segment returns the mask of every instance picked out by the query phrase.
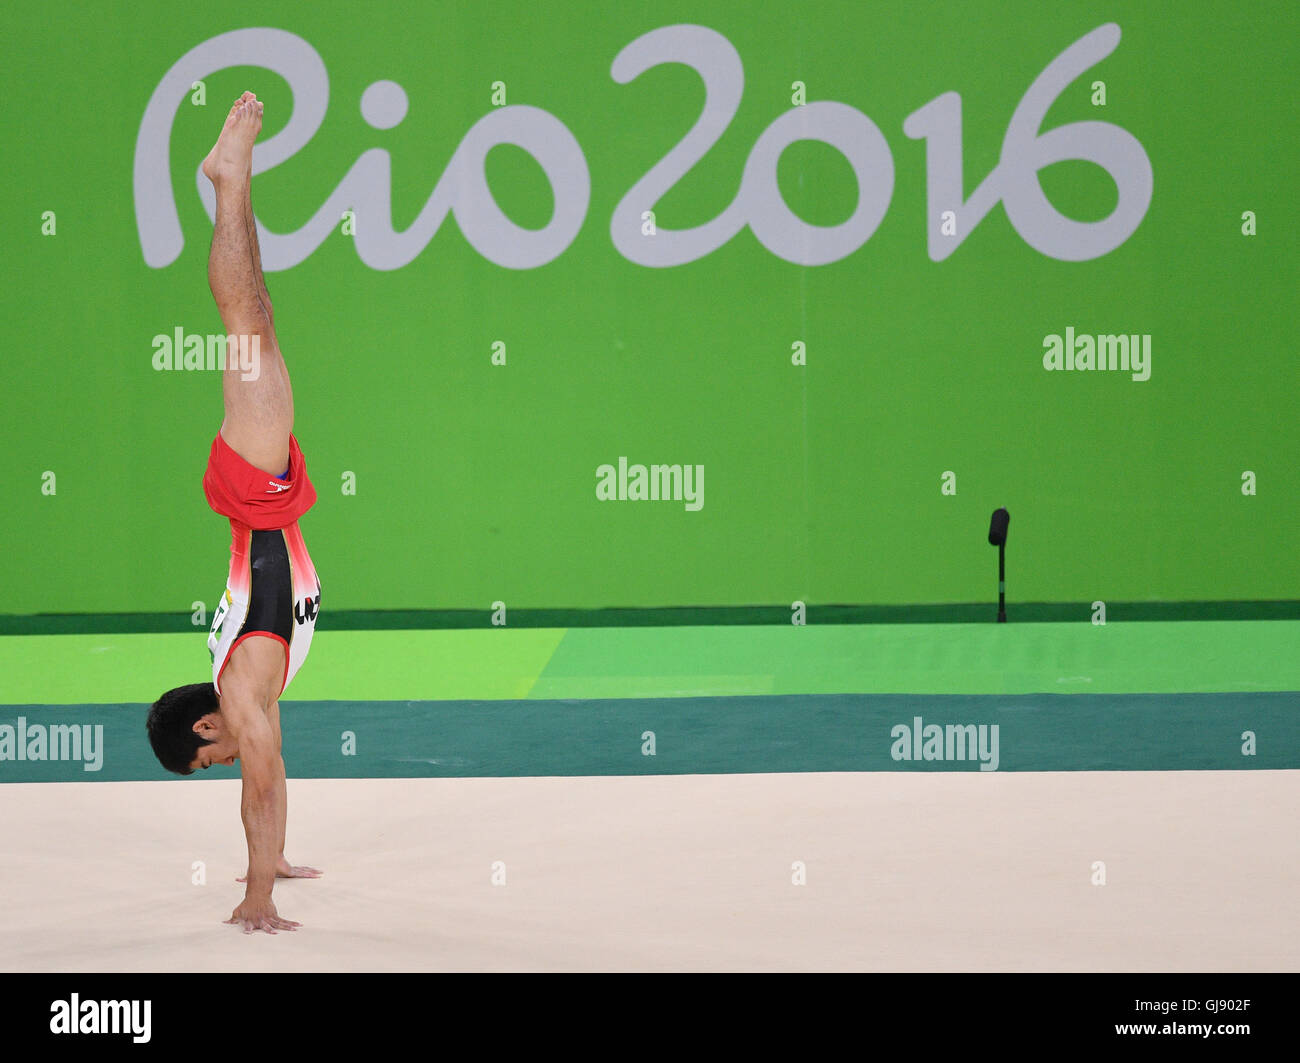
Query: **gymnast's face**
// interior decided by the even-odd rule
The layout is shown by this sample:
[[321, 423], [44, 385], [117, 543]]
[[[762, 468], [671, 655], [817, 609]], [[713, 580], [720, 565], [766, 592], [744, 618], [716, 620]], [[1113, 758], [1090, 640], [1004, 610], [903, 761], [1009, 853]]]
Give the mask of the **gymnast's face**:
[[240, 755], [236, 740], [226, 730], [220, 711], [204, 715], [194, 725], [194, 732], [212, 744], [200, 746], [195, 759], [190, 765], [192, 770], [206, 769], [213, 764], [233, 765]]

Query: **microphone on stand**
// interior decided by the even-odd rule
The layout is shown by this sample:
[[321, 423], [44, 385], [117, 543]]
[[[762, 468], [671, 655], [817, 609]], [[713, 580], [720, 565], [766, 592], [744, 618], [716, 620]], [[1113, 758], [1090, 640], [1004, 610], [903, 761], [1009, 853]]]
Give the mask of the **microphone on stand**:
[[1005, 603], [1005, 547], [1009, 522], [1009, 512], [1004, 508], [999, 508], [993, 512], [989, 531], [988, 540], [990, 544], [998, 546], [999, 550], [998, 610], [997, 617], [997, 622], [1002, 623], [1006, 622]]

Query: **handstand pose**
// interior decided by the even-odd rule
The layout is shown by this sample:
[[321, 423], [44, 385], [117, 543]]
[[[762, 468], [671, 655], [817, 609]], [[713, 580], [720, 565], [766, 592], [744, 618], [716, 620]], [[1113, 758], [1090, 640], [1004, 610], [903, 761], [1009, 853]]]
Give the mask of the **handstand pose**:
[[[245, 898], [227, 922], [242, 925], [245, 932], [291, 930], [301, 924], [279, 917], [271, 897], [275, 877], [319, 877], [316, 869], [290, 866], [284, 857], [287, 804], [278, 699], [307, 656], [320, 603], [320, 584], [296, 522], [317, 500], [292, 430], [294, 415], [290, 380], [275, 337], [271, 302], [263, 278], [250, 192], [252, 148], [261, 127], [263, 104], [247, 91], [232, 107], [220, 136], [201, 167], [216, 191], [216, 216], [208, 269], [209, 283], [227, 333], [227, 360], [223, 372], [224, 420], [212, 446], [203, 484], [210, 507], [230, 520], [232, 539], [230, 573], [208, 642], [213, 658], [213, 681], [169, 690], [151, 707], [147, 727], [152, 747], [164, 767], [183, 776], [213, 764], [241, 762], [242, 816], [249, 851]], [[252, 356], [251, 366], [231, 350], [239, 342]]]

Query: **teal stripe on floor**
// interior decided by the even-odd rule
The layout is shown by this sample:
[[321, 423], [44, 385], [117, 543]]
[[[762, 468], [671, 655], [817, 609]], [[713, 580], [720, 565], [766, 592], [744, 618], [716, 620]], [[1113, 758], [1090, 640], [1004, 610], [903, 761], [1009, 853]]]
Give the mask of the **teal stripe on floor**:
[[[1251, 692], [1218, 694], [1016, 695], [811, 695], [540, 701], [285, 702], [281, 707], [287, 771], [296, 778], [408, 778], [951, 770], [977, 770], [996, 759], [999, 771], [1300, 769], [1300, 694]], [[149, 780], [172, 778], [156, 763], [144, 735], [144, 705], [18, 706], [0, 708], [0, 782]], [[55, 725], [74, 725], [91, 739], [80, 760], [14, 760], [25, 729], [24, 751], [38, 752], [33, 735], [51, 733]], [[923, 741], [940, 727], [939, 757], [957, 756], [959, 741], [973, 740], [963, 759], [932, 759]], [[239, 769], [218, 767], [201, 774], [205, 778], [237, 778]], [[69, 731], [61, 731], [59, 752], [71, 754]], [[902, 749], [920, 751], [921, 759], [894, 759]], [[355, 755], [343, 753], [349, 732], [354, 738]]]

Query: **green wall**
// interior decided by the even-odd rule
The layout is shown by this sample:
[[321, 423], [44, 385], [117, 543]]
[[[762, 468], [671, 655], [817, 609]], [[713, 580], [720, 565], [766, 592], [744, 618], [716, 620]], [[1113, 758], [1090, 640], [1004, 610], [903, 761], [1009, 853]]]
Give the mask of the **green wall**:
[[[225, 575], [226, 523], [206, 508], [199, 480], [222, 411], [215, 373], [155, 371], [153, 336], [221, 331], [204, 274], [210, 226], [194, 175], [235, 95], [249, 87], [266, 102], [263, 142], [316, 104], [323, 121], [304, 146], [254, 180], [254, 207], [270, 233], [328, 228], [289, 269], [267, 263], [280, 340], [294, 379], [298, 435], [321, 500], [302, 524], [333, 610], [575, 607], [976, 601], [988, 597], [995, 552], [983, 541], [992, 508], [1011, 510], [1010, 591], [1018, 601], [1298, 599], [1294, 199], [1300, 22], [1293, 4], [1141, 3], [858, 4], [610, 3], [435, 5], [86, 6], [20, 1], [7, 15], [4, 138], [8, 194], [0, 199], [6, 241], [0, 446], [4, 509], [0, 613], [170, 611], [217, 598]], [[722, 132], [684, 177], [646, 203], [658, 229], [634, 255], [670, 254], [674, 231], [727, 222], [752, 150], [773, 121], [794, 140], [773, 166], [781, 198], [805, 224], [872, 229], [835, 261], [806, 265], [836, 238], [783, 218], [757, 163], [731, 235], [679, 265], [648, 265], [620, 251], [610, 226], [623, 198], [689, 131], [706, 106], [704, 81], [679, 61], [618, 81], [610, 72], [620, 51], [650, 31], [687, 22], [709, 28], [663, 46], [725, 66], [726, 41], [743, 64], [743, 92], [730, 122], [718, 102], [740, 83], [720, 72], [706, 115]], [[1073, 257], [1034, 246], [1021, 232], [1059, 234], [1068, 227], [1033, 215], [1034, 137], [1003, 148], [1009, 122], [1033, 81], [1072, 45], [1111, 22], [1123, 32], [1117, 47], [1071, 79], [1044, 116], [1063, 157], [1109, 143], [1127, 162], [1120, 183], [1090, 161], [1059, 161], [1036, 172], [1050, 207], [1079, 222]], [[184, 90], [157, 98], [170, 166], [143, 164], [137, 140], [168, 72], [192, 47], [246, 26], [291, 32], [323, 61], [329, 99], [253, 62], [203, 72], [205, 106]], [[541, 165], [520, 146], [493, 146], [480, 169], [506, 217], [528, 230], [573, 216], [573, 237], [543, 264], [499, 264], [537, 244], [471, 206], [466, 134], [527, 125], [565, 169], [559, 204]], [[599, 500], [596, 468], [619, 460], [704, 466], [704, 503]], [[1075, 332], [1151, 336], [1151, 373], [1045, 371], [1044, 337]], [[909, 117], [946, 93], [960, 94], [964, 209], [942, 187], [927, 196], [927, 142], [903, 131]], [[1147, 160], [1152, 191], [1130, 232], [1103, 253], [1084, 253]], [[410, 108], [395, 128], [375, 129], [361, 115], [362, 92], [381, 79], [399, 83]], [[851, 162], [816, 133], [824, 121], [866, 155], [879, 222], [863, 221]], [[346, 175], [375, 149], [389, 154], [392, 215]], [[384, 241], [373, 234], [416, 226], [438, 183], [458, 203], [430, 238]], [[141, 224], [162, 229], [173, 193], [182, 244], [146, 252]], [[956, 205], [956, 235], [926, 235]], [[285, 63], [289, 52], [265, 32], [259, 45]], [[791, 113], [795, 81], [805, 84], [807, 111]], [[354, 210], [358, 235], [344, 235], [340, 207]]]

